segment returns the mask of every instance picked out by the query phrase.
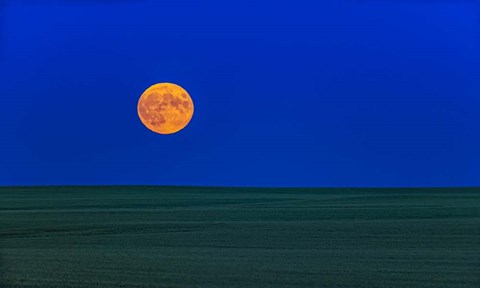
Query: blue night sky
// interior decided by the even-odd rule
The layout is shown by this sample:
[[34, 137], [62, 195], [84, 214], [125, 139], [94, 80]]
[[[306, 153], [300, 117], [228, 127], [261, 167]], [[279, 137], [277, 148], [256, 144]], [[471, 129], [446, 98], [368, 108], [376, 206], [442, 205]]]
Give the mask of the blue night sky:
[[[367, 1], [341, 0], [280, 2], [276, 1], [12, 1], [4, 0], [1, 8], [0, 61], [0, 185], [126, 184], [256, 186], [480, 186], [480, 8], [472, 1]], [[195, 114], [190, 124], [177, 134], [166, 136], [150, 132], [140, 122], [136, 111], [138, 98], [145, 89], [158, 82], [172, 82], [184, 86], [195, 102]]]

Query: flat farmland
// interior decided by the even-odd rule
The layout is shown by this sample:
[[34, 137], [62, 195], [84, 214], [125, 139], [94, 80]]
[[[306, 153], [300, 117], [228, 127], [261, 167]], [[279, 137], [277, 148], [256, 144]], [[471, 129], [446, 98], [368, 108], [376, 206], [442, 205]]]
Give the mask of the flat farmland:
[[98, 187], [0, 187], [0, 287], [363, 287], [367, 288], [406, 287], [480, 287], [480, 188], [372, 189], [278, 189], [191, 187], [104, 186]]

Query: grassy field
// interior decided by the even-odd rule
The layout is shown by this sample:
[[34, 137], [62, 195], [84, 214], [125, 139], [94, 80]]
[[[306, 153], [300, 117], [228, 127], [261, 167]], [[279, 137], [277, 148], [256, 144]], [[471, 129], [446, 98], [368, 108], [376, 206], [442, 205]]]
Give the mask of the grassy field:
[[154, 187], [64, 187], [8, 188], [0, 188], [0, 286], [7, 287], [345, 287], [387, 288], [394, 287], [480, 287], [480, 189], [266, 189]]

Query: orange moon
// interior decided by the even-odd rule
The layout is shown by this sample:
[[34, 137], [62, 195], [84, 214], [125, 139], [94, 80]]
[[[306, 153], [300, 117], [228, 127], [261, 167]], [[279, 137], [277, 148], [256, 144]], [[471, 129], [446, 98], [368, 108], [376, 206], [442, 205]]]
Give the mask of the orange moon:
[[187, 126], [193, 116], [194, 110], [193, 102], [188, 92], [178, 85], [171, 83], [158, 83], [145, 90], [138, 101], [137, 112], [142, 123], [149, 129], [154, 132], [161, 134], [172, 134], [181, 130]]

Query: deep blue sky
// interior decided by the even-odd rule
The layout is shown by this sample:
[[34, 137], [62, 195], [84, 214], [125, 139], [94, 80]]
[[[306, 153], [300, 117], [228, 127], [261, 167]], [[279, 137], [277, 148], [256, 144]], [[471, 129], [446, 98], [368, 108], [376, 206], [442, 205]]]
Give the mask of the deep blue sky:
[[[471, 1], [355, 1], [351, 0], [293, 1], [288, 4], [271, 1], [8, 1], [3, 7], [0, 55], [0, 185], [96, 184], [222, 185], [245, 186], [409, 186], [480, 185], [480, 8]], [[137, 117], [136, 104], [143, 90], [156, 82], [174, 82], [184, 87], [195, 101], [195, 114], [189, 126], [178, 134], [167, 136], [152, 133], [143, 126]]]

